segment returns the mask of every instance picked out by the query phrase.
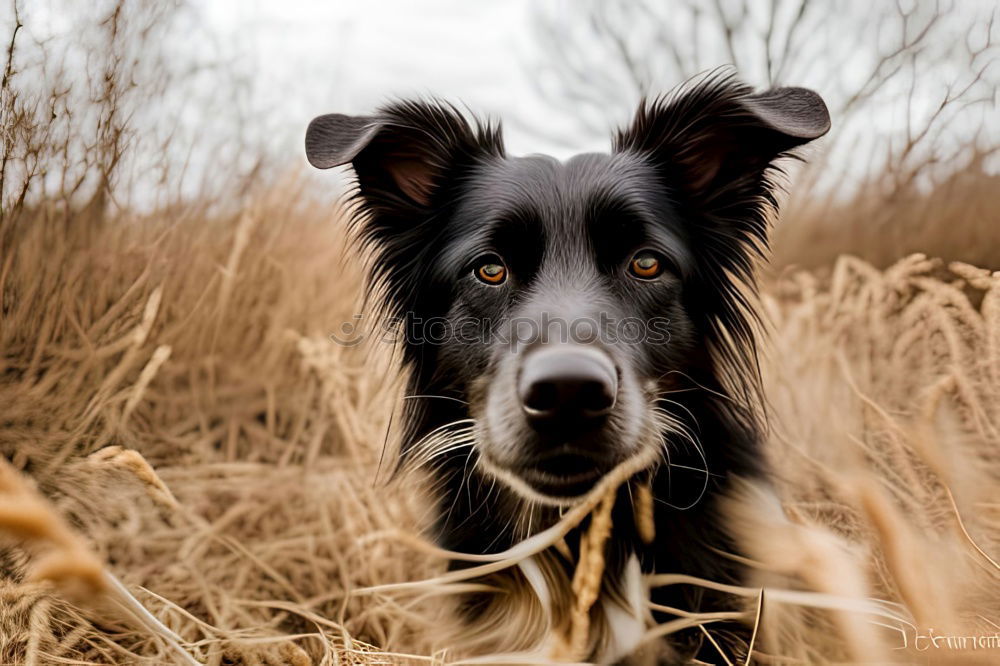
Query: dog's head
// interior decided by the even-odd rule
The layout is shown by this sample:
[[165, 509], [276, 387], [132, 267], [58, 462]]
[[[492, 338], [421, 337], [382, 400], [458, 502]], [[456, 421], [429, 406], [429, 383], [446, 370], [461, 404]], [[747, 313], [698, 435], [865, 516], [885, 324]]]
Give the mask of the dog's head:
[[[449, 423], [469, 424], [465, 435], [480, 468], [524, 495], [554, 503], [572, 502], [613, 466], [636, 456], [655, 462], [662, 446], [660, 431], [674, 421], [661, 402], [679, 376], [692, 376], [713, 363], [737, 363], [753, 345], [745, 289], [752, 284], [753, 259], [765, 249], [773, 186], [767, 176], [778, 156], [827, 132], [830, 116], [818, 95], [801, 88], [779, 88], [758, 94], [730, 79], [716, 77], [640, 107], [631, 126], [617, 134], [611, 154], [584, 154], [562, 163], [545, 156], [507, 157], [498, 127], [470, 122], [454, 108], [440, 103], [406, 102], [391, 104], [369, 118], [330, 114], [314, 119], [305, 137], [308, 160], [319, 169], [351, 163], [357, 175], [360, 233], [374, 252], [374, 278], [391, 311], [405, 321], [405, 359], [413, 368], [412, 392], [428, 404], [414, 413], [437, 412], [412, 434], [423, 441]], [[461, 447], [450, 439], [424, 455], [445, 455]]]

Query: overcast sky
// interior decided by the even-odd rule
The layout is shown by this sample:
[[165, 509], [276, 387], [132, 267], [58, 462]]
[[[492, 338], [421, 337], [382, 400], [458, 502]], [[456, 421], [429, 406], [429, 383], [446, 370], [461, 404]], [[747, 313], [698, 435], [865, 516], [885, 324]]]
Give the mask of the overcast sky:
[[[532, 52], [531, 9], [529, 0], [391, 0], [355, 1], [289, 0], [280, 3], [238, 0], [213, 0], [201, 9], [214, 30], [251, 57], [264, 103], [287, 117], [286, 130], [301, 132], [312, 116], [331, 111], [365, 114], [390, 98], [411, 95], [436, 96], [465, 103], [475, 113], [503, 117], [508, 148], [513, 153], [545, 152], [566, 155], [582, 150], [605, 148], [608, 142], [597, 143], [585, 137], [575, 146], [546, 139], [545, 124], [558, 122], [551, 108], [545, 105], [529, 80]], [[533, 128], [523, 120], [534, 119]]]
[[[627, 121], [635, 101], [627, 94], [600, 101], [596, 110], [597, 128], [584, 132], [573, 126], [581, 111], [570, 106], [555, 107], [540, 94], [538, 65], [548, 57], [535, 26], [539, 10], [559, 24], [586, 26], [585, 11], [592, 0], [420, 0], [285, 0], [277, 3], [252, 0], [215, 0], [198, 5], [212, 31], [236, 50], [255, 76], [255, 94], [282, 140], [300, 141], [303, 127], [314, 115], [334, 111], [365, 114], [392, 96], [433, 95], [465, 103], [473, 112], [502, 117], [510, 153], [546, 152], [561, 157], [588, 150], [607, 150], [610, 129]], [[877, 42], [888, 36], [858, 18], [871, 9], [868, 0], [837, 0], [831, 5], [832, 19], [814, 27], [814, 51], [807, 50], [787, 83], [814, 86], [836, 105], [835, 77], [862, 82], [872, 66]], [[944, 66], [935, 70], [953, 41], [961, 44], [971, 11], [997, 11], [992, 0], [960, 0], [948, 14], [919, 68], [924, 74], [907, 111], [904, 95], [865, 111], [859, 141], [868, 143], [906, 126], [907, 119], [918, 123], [937, 106], [946, 86], [972, 74]], [[630, 21], [624, 33], [629, 41], [641, 44], [653, 24], [664, 23], [681, 39], [688, 30], [679, 21], [683, 12], [672, 11], [667, 2], [658, 21]], [[585, 72], [604, 75], [615, 66], [583, 38], [577, 56]], [[997, 111], [995, 102], [991, 110], [980, 105], [958, 128], [957, 140], [965, 141]], [[678, 75], [653, 71], [654, 94], [680, 83]], [[707, 68], [729, 62], [720, 44], [701, 66]], [[743, 21], [765, 26], [767, 13], [757, 16], [760, 3], [751, 3], [752, 14]], [[796, 3], [777, 2], [778, 13], [791, 14]], [[747, 60], [741, 73], [753, 80]], [[998, 136], [1000, 124], [994, 120], [991, 131]], [[852, 34], [842, 34], [844, 26], [852, 26]], [[950, 34], [947, 24], [955, 23], [955, 34]], [[899, 86], [908, 86], [907, 79], [900, 77]]]

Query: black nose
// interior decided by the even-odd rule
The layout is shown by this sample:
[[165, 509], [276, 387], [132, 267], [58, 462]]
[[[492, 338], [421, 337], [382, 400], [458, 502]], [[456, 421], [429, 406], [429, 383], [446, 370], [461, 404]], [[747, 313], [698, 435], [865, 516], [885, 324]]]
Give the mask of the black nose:
[[530, 423], [537, 429], [555, 428], [590, 429], [601, 424], [614, 407], [617, 393], [617, 373], [611, 360], [605, 353], [594, 347], [543, 347], [528, 353], [523, 363], [518, 387], [523, 409]]

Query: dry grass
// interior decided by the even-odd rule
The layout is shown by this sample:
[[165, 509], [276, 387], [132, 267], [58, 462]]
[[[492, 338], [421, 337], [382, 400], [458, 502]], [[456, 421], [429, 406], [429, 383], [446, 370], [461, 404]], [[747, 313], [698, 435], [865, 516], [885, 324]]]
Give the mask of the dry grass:
[[854, 255], [880, 268], [886, 268], [900, 259], [916, 252], [929, 252], [947, 261], [959, 261], [996, 270], [1000, 268], [1000, 209], [995, 202], [1000, 176], [987, 167], [987, 159], [997, 153], [995, 149], [974, 149], [968, 162], [930, 184], [909, 175], [885, 173], [846, 195], [838, 189], [822, 195], [800, 188], [793, 191], [774, 239], [774, 266], [827, 269], [843, 254]]
[[[388, 345], [337, 346], [326, 337], [357, 309], [361, 279], [357, 258], [346, 252], [342, 220], [290, 183], [261, 195], [239, 214], [216, 218], [196, 209], [58, 227], [40, 211], [22, 217], [0, 271], [1, 445], [8, 461], [31, 478], [105, 565], [198, 659], [207, 663], [310, 663], [447, 658], [439, 602], [425, 603], [431, 588], [367, 587], [430, 578], [443, 572], [443, 561], [390, 535], [419, 529], [427, 515], [411, 489], [376, 484], [379, 454], [399, 393]], [[781, 508], [739, 516], [750, 555], [771, 571], [757, 659], [781, 654], [810, 662], [885, 654], [901, 640], [897, 632], [878, 630], [852, 601], [871, 596], [904, 604], [888, 608], [926, 633], [993, 633], [1000, 609], [997, 590], [1000, 525], [997, 397], [1000, 393], [1000, 277], [958, 263], [949, 269], [916, 256], [883, 272], [845, 256], [826, 280], [798, 272], [772, 286], [765, 297], [776, 351], [764, 366], [774, 415], [769, 450], [778, 474]], [[4, 660], [161, 661], [175, 658], [150, 630], [93, 610], [38, 574], [38, 538], [5, 518], [4, 598], [14, 600], [4, 620]], [[787, 596], [793, 588], [843, 596], [836, 612], [796, 609]]]
[[[851, 256], [840, 257], [827, 281], [807, 273], [796, 274], [777, 284], [764, 301], [775, 323], [772, 360], [765, 365], [769, 398], [775, 415], [769, 447], [779, 480], [779, 493], [791, 519], [846, 543], [846, 551], [835, 560], [804, 557], [791, 566], [816, 588], [828, 586], [830, 591], [866, 590], [874, 597], [897, 600], [915, 626], [909, 630], [909, 646], [913, 648], [913, 632], [958, 635], [994, 635], [1000, 608], [1000, 569], [995, 560], [1000, 547], [1000, 507], [995, 498], [1000, 476], [997, 398], [1000, 387], [1000, 275], [955, 262], [944, 268], [939, 261], [916, 254], [881, 272]], [[789, 622], [780, 628], [777, 652], [816, 660], [852, 643], [832, 634], [819, 634], [808, 624]], [[761, 543], [764, 551], [777, 545]]]

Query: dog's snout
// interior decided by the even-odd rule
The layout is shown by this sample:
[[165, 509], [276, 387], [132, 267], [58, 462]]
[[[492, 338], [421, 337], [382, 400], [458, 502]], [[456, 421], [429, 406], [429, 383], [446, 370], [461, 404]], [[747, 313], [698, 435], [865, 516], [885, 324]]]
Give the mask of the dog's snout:
[[552, 427], [588, 428], [598, 426], [615, 406], [617, 392], [617, 372], [610, 358], [603, 352], [595, 348], [583, 347], [544, 347], [528, 353], [523, 363], [518, 388], [523, 409], [530, 423], [537, 429]]

